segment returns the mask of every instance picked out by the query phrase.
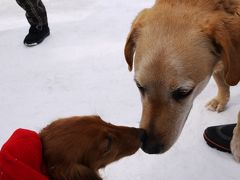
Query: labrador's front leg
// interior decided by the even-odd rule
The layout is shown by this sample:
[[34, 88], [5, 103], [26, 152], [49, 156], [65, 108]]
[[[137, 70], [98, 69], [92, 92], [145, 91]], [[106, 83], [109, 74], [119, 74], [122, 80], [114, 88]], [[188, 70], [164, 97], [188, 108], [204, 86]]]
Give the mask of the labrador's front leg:
[[217, 96], [210, 101], [208, 102], [206, 106], [208, 110], [219, 112], [220, 112], [224, 111], [227, 104], [229, 100], [230, 94], [230, 90], [229, 85], [227, 85], [224, 78], [224, 74], [223, 67], [222, 63], [218, 63], [218, 64], [213, 73], [213, 76], [216, 82], [218, 88], [218, 92]]
[[238, 114], [238, 121], [236, 127], [234, 129], [233, 133], [233, 137], [231, 141], [231, 150], [235, 160], [238, 162], [240, 162], [240, 111]]

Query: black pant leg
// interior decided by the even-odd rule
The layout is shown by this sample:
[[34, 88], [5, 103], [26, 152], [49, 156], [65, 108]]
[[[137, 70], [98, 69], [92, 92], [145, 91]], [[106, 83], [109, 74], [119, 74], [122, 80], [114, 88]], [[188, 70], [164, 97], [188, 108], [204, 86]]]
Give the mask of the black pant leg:
[[40, 26], [47, 25], [48, 23], [47, 19], [47, 15], [45, 7], [42, 2], [41, 0], [16, 0], [19, 5], [26, 11], [26, 17], [31, 26]]

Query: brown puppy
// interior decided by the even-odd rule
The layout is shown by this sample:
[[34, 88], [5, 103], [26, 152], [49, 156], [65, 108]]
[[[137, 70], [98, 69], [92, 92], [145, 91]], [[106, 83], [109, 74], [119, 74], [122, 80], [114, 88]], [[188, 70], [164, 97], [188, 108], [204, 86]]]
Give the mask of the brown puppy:
[[[134, 21], [125, 46], [125, 57], [131, 71], [134, 66], [135, 80], [137, 85], [141, 93], [143, 107], [141, 123], [140, 127], [146, 129], [148, 136], [142, 147], [145, 152], [150, 153], [162, 153], [168, 150], [174, 143], [180, 134], [193, 104], [194, 99], [204, 88], [208, 82], [212, 74], [218, 86], [218, 95], [211, 101], [207, 105], [208, 109], [219, 112], [223, 111], [229, 99], [229, 87], [237, 84], [240, 79], [240, 0], [157, 0], [153, 7], [140, 12]], [[234, 136], [231, 145], [232, 152], [236, 160], [240, 161], [240, 129], [238, 125], [234, 132]]]
[[101, 178], [98, 174], [98, 170], [104, 167], [108, 164], [121, 158], [135, 153], [141, 145], [141, 139], [144, 135], [144, 131], [140, 129], [120, 126], [116, 126], [105, 122], [98, 116], [81, 116], [79, 117], [74, 117], [62, 119], [55, 121], [42, 130], [40, 134], [43, 146], [43, 152], [44, 160], [46, 163], [47, 169], [49, 174], [52, 179], [61, 180], [100, 180]]

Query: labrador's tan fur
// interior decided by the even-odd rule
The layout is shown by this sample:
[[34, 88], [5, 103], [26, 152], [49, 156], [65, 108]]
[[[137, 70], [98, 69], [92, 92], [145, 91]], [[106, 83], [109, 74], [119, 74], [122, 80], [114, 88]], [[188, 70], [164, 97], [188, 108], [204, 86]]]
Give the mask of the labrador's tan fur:
[[[134, 21], [125, 46], [125, 57], [131, 71], [134, 66], [135, 80], [141, 92], [143, 108], [141, 123], [141, 127], [147, 130], [148, 134], [148, 138], [143, 145], [143, 151], [150, 153], [161, 153], [167, 151], [174, 143], [180, 134], [192, 106], [194, 98], [203, 90], [212, 74], [218, 86], [218, 93], [216, 97], [207, 104], [208, 109], [219, 112], [223, 111], [230, 97], [229, 86], [235, 86], [240, 80], [240, 0], [157, 0], [152, 8], [145, 9], [139, 13]], [[234, 136], [231, 143], [231, 150], [236, 160], [240, 162], [240, 121], [234, 131]]]

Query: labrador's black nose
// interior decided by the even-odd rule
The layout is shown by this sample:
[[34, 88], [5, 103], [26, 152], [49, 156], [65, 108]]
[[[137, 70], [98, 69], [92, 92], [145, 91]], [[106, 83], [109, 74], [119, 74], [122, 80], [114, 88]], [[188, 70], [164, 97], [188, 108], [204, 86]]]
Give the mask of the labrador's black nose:
[[146, 133], [146, 130], [144, 136], [142, 140], [142, 144], [141, 148], [145, 153], [152, 154], [156, 154], [163, 153], [164, 151], [164, 146], [159, 139], [154, 136], [152, 136]]
[[164, 146], [161, 144], [147, 144], [143, 143], [141, 148], [145, 153], [152, 154], [158, 154], [163, 152]]

